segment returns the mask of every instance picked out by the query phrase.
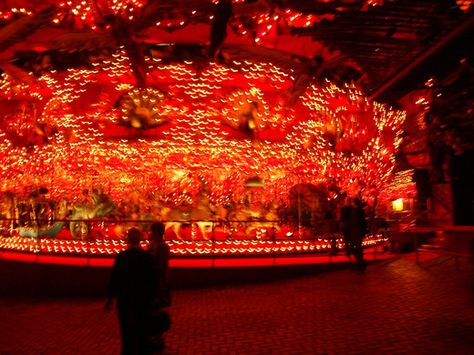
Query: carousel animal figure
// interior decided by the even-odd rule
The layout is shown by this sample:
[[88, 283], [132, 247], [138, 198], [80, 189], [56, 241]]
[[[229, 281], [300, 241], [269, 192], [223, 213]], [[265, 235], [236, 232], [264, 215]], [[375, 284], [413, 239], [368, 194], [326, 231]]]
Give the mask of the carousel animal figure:
[[276, 232], [280, 231], [280, 226], [278, 222], [279, 218], [277, 211], [278, 211], [278, 204], [274, 201], [272, 201], [269, 206], [268, 211], [262, 204], [255, 204], [251, 206], [248, 206], [244, 203], [238, 204], [235, 209], [230, 212], [229, 215], [230, 225], [234, 230], [243, 229], [246, 236], [250, 237], [254, 231], [258, 231], [263, 229], [268, 230], [272, 230], [272, 232]]
[[125, 237], [127, 230], [133, 227], [136, 227], [144, 231], [148, 231], [152, 222], [160, 218], [157, 207], [156, 207], [159, 203], [153, 194], [137, 189], [135, 189], [126, 194], [117, 207], [117, 216], [122, 222], [117, 223], [114, 229], [115, 235], [121, 239]]
[[36, 194], [36, 198], [33, 202], [33, 212], [32, 216], [35, 222], [40, 228], [44, 226], [49, 225], [53, 222], [54, 218], [55, 206], [55, 202], [49, 199], [47, 195], [49, 191], [46, 187], [39, 187], [34, 193]]
[[191, 218], [198, 227], [201, 232], [202, 237], [207, 240], [209, 239], [208, 234], [212, 232], [215, 222], [216, 218], [215, 217], [214, 210], [211, 206], [207, 191], [200, 191], [200, 193], [198, 194], [194, 208], [191, 212]]
[[17, 204], [18, 227], [38, 228], [50, 222], [52, 218], [51, 207], [50, 203], [41, 195], [39, 190], [33, 190], [28, 194], [27, 198], [20, 199]]
[[229, 213], [229, 219], [230, 225], [233, 229], [234, 228], [238, 227], [239, 225], [248, 221], [249, 217], [245, 204], [240, 203], [236, 205], [231, 210]]
[[[214, 220], [214, 216], [210, 208], [206, 209], [202, 206], [199, 208], [195, 209], [190, 206], [180, 206], [180, 207], [169, 209], [167, 213], [166, 212], [165, 230], [171, 228], [179, 240], [183, 239], [180, 234], [180, 230], [183, 224], [196, 224], [204, 240], [209, 240], [209, 233], [211, 233], [216, 222]], [[195, 239], [194, 235], [191, 239]]]
[[272, 231], [269, 233], [273, 234], [281, 230], [279, 220], [278, 212], [279, 204], [275, 201], [270, 201], [268, 209], [263, 211], [262, 216], [259, 220], [253, 221], [249, 224], [249, 229], [258, 229], [262, 230], [263, 229], [267, 231]]
[[142, 200], [140, 205], [139, 203], [139, 208], [136, 214], [131, 217], [136, 217], [139, 221], [139, 228], [144, 231], [150, 231], [151, 226], [153, 222], [157, 220], [158, 217], [156, 213], [158, 208], [156, 206], [160, 203], [156, 199], [155, 195], [149, 192], [144, 191], [142, 195]]
[[[49, 237], [54, 238], [61, 230], [65, 224], [64, 220], [68, 212], [68, 202], [66, 199], [62, 199], [55, 203], [48, 201], [49, 208], [45, 208], [45, 204], [39, 203], [32, 206], [30, 223], [19, 225], [18, 230], [19, 234], [24, 237], [30, 237], [34, 238], [43, 237]], [[30, 203], [32, 200], [30, 197]]]
[[186, 223], [191, 223], [191, 205], [183, 204], [179, 206], [171, 208], [166, 206], [162, 208], [161, 213], [163, 220], [165, 224], [165, 231], [171, 228], [171, 229], [179, 240], [183, 239], [180, 233], [181, 226]]
[[100, 218], [105, 216], [115, 210], [117, 206], [109, 195], [104, 192], [101, 186], [96, 189], [92, 189], [92, 200], [94, 204], [93, 213], [94, 218]]
[[16, 227], [17, 223], [18, 214], [17, 205], [17, 197], [15, 193], [11, 191], [6, 191], [1, 193], [0, 198], [0, 211], [1, 229], [2, 233], [8, 230], [12, 231]]
[[83, 193], [84, 196], [82, 201], [73, 206], [73, 210], [70, 219], [70, 231], [73, 238], [78, 239], [86, 239], [89, 232], [89, 223], [87, 220], [95, 218], [101, 218], [105, 217], [117, 209], [116, 205], [109, 195], [105, 194], [100, 186], [96, 189], [93, 189], [90, 198], [89, 198], [87, 189]]
[[165, 230], [171, 228], [176, 235], [178, 239], [182, 239], [180, 232], [181, 226], [184, 224], [196, 224], [204, 240], [209, 240], [209, 233], [212, 231], [217, 219], [216, 218], [208, 196], [209, 188], [207, 184], [203, 183], [197, 195], [196, 196], [192, 205], [184, 205], [177, 208], [172, 208], [164, 212], [166, 216], [165, 219]]

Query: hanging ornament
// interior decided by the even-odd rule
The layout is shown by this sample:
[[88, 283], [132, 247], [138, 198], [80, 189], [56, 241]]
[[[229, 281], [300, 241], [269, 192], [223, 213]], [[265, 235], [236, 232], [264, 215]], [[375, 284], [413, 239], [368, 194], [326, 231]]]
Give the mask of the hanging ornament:
[[156, 127], [167, 122], [167, 118], [163, 114], [161, 108], [164, 97], [164, 95], [161, 91], [149, 88], [147, 89], [136, 89], [125, 94], [120, 97], [117, 105], [121, 112], [121, 116], [118, 123], [120, 124], [138, 129], [147, 129]]

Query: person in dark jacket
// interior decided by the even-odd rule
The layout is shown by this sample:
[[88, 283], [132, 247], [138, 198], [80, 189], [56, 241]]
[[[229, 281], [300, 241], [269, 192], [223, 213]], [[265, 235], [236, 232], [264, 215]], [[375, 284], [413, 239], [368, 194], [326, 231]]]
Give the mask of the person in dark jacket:
[[149, 251], [153, 257], [156, 277], [156, 285], [155, 304], [161, 307], [170, 307], [171, 301], [168, 272], [168, 268], [170, 253], [169, 247], [164, 240], [165, 226], [160, 222], [156, 222], [151, 225], [151, 232], [149, 236], [149, 242], [150, 244]]
[[[155, 315], [163, 311], [163, 308], [171, 306], [171, 295], [168, 274], [168, 267], [170, 251], [169, 247], [164, 240], [165, 226], [160, 222], [154, 222], [151, 226], [151, 232], [149, 236], [149, 242], [150, 244], [149, 251], [153, 257], [156, 277], [155, 296], [153, 304], [153, 312]], [[150, 345], [154, 351], [164, 351], [165, 343], [162, 332], [161, 332], [150, 337]]]
[[351, 255], [350, 254], [352, 250], [351, 241], [351, 235], [350, 220], [351, 212], [353, 208], [350, 197], [346, 197], [344, 205], [342, 206], [340, 210], [339, 223], [339, 227], [343, 237], [345, 247], [345, 251], [347, 255]]
[[155, 291], [155, 281], [156, 277], [153, 258], [151, 254], [144, 250], [140, 247], [141, 231], [135, 228], [131, 228], [128, 232], [127, 237], [127, 242], [128, 248], [120, 253], [115, 260], [108, 289], [108, 299], [105, 306], [105, 311], [110, 311], [115, 299], [120, 327], [122, 344], [121, 354], [150, 354], [148, 342], [148, 327]]
[[352, 199], [352, 209], [350, 213], [350, 241], [352, 252], [356, 259], [357, 265], [357, 269], [363, 271], [366, 267], [363, 256], [363, 251], [362, 242], [364, 237], [367, 232], [367, 225], [366, 216], [360, 199], [356, 197]]

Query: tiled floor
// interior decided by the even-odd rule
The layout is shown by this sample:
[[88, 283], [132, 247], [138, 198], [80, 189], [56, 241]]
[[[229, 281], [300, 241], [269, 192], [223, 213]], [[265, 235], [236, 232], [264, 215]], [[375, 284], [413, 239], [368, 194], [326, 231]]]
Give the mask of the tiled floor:
[[[462, 260], [457, 271], [453, 260], [439, 259], [424, 263], [421, 267], [415, 264], [413, 255], [406, 255], [399, 259], [371, 264], [364, 273], [346, 269], [263, 283], [175, 290], [172, 309], [173, 327], [166, 335], [168, 354], [474, 354], [474, 264], [467, 260]], [[118, 354], [120, 345], [117, 322], [114, 314], [103, 314], [103, 299], [15, 300], [2, 300], [0, 304], [0, 354]]]

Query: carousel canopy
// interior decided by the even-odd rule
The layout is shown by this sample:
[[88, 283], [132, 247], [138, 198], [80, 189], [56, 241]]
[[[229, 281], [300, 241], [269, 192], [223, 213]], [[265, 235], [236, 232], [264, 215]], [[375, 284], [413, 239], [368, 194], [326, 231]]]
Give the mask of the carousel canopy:
[[1, 167], [2, 189], [21, 190], [32, 185], [48, 185], [54, 193], [79, 194], [82, 188], [102, 184], [118, 196], [131, 186], [159, 189], [168, 195], [196, 192], [204, 181], [210, 182], [215, 200], [229, 199], [229, 192], [247, 188], [244, 181], [257, 176], [267, 193], [275, 196], [297, 183], [324, 183], [336, 187], [334, 191], [371, 194], [379, 191], [393, 180], [395, 159], [402, 138], [405, 113], [371, 100], [395, 88], [399, 99], [408, 91], [406, 76], [423, 77], [420, 67], [425, 59], [438, 55], [443, 48], [461, 39], [472, 30], [470, 1], [448, 1], [430, 2], [355, 0], [339, 1], [149, 0], [81, 0], [59, 1], [7, 0], [0, 3], [0, 105]]

